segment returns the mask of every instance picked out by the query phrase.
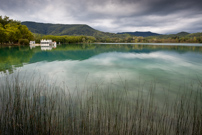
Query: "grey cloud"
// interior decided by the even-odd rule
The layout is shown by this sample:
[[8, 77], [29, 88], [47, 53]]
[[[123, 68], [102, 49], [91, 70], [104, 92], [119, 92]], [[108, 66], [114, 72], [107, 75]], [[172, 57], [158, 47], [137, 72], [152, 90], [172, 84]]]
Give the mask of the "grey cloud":
[[97, 29], [105, 31], [116, 32], [128, 30], [134, 31], [148, 28], [148, 30], [146, 31], [157, 30], [153, 32], [159, 32], [163, 33], [186, 30], [190, 32], [202, 31], [202, 27], [199, 22], [202, 21], [202, 0], [101, 0], [42, 0], [0, 0], [0, 15], [3, 14], [13, 17], [16, 19], [21, 20], [46, 22], [55, 23], [78, 23], [87, 24]]

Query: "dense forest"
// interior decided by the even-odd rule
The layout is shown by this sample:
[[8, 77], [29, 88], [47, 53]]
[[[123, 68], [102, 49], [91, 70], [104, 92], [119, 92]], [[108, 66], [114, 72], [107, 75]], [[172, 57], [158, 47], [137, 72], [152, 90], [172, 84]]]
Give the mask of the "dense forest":
[[33, 36], [34, 34], [34, 38], [36, 42], [36, 43], [40, 43], [40, 40], [43, 39], [52, 39], [52, 40], [57, 42], [58, 43], [64, 44], [71, 43], [94, 43], [96, 40], [97, 39], [92, 36], [82, 36], [84, 35], [76, 36], [71, 36], [67, 35], [61, 36], [50, 35], [46, 35], [38, 34], [34, 33]]
[[21, 22], [15, 20], [9, 19], [10, 18], [6, 16], [4, 17], [0, 16], [0, 43], [3, 44], [19, 44], [17, 43], [25, 44], [29, 44], [29, 41], [34, 39], [32, 38], [34, 38], [32, 33], [29, 30], [26, 25], [22, 25]]

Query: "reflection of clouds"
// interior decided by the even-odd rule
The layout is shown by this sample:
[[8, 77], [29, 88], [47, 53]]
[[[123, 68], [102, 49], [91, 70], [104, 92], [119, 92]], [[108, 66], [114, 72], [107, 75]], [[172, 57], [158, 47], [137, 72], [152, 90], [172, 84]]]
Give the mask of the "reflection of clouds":
[[108, 64], [108, 66], [113, 65], [113, 61], [115, 61], [119, 59], [113, 56], [114, 57], [111, 57], [108, 55], [101, 54], [103, 55], [99, 55], [95, 57], [93, 57], [86, 61], [86, 62], [91, 63], [93, 63], [95, 65], [103, 65], [107, 66]]
[[132, 83], [138, 81], [141, 75], [142, 80], [153, 78], [154, 75], [159, 79], [158, 77], [164, 77], [165, 79], [174, 78], [180, 80], [180, 77], [191, 75], [190, 71], [193, 72], [197, 71], [201, 72], [202, 63], [192, 63], [193, 56], [189, 54], [182, 54], [167, 52], [138, 53], [124, 53], [112, 52], [110, 53], [104, 53], [90, 58], [86, 60], [80, 61], [76, 61], [68, 60], [64, 61], [42, 62], [33, 64], [25, 65], [23, 69], [32, 69], [35, 65], [37, 70], [40, 74], [47, 76], [51, 80], [55, 80], [60, 83], [57, 84], [62, 87], [62, 83], [68, 86], [69, 89], [74, 89], [76, 84], [82, 87], [89, 84], [95, 84], [106, 83], [111, 81], [116, 82], [120, 81], [120, 76], [124, 80], [128, 80]]
[[136, 58], [143, 59], [160, 59], [173, 61], [177, 60], [177, 58], [173, 56], [165, 54], [166, 53], [159, 52], [155, 52], [153, 53], [148, 53], [150, 54], [142, 53], [144, 54], [133, 53], [127, 54], [129, 55], [125, 54], [123, 56], [124, 58], [128, 58], [132, 59]]
[[173, 61], [177, 61], [177, 60], [179, 61], [180, 59], [170, 54], [171, 55], [164, 53], [166, 52], [160, 52], [144, 53], [126, 53], [114, 52], [112, 53], [108, 53], [102, 54], [92, 58], [94, 60], [100, 60], [98, 61], [102, 60], [107, 61], [121, 59], [119, 58], [124, 59], [122, 58], [127, 59], [160, 59]]
[[[117, 65], [121, 63], [121, 61], [119, 60], [125, 61], [123, 60], [136, 61], [136, 59], [139, 59], [143, 61], [146, 60], [151, 60], [151, 62], [156, 60], [159, 62], [157, 63], [152, 63], [148, 62], [144, 64], [148, 66], [146, 67], [158, 67], [162, 69], [167, 67], [168, 66], [178, 67], [181, 66], [193, 68], [197, 68], [196, 67], [191, 60], [190, 62], [189, 59], [192, 56], [189, 54], [184, 54], [183, 58], [180, 54], [168, 52], [161, 52], [143, 53], [126, 53], [115, 52], [111, 53], [107, 53], [101, 54], [90, 59], [88, 61], [94, 62], [99, 65], [109, 65], [107, 66], [113, 65]], [[162, 63], [164, 63], [170, 64], [168, 65]], [[117, 63], [114, 61], [118, 61]], [[131, 64], [130, 62], [129, 65]]]

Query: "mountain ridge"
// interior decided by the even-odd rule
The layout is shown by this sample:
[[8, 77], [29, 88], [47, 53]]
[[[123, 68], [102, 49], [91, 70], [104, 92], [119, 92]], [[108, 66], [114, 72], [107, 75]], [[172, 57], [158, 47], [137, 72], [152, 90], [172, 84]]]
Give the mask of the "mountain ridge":
[[166, 38], [173, 38], [189, 36], [194, 36], [198, 37], [202, 34], [198, 33], [190, 33], [183, 31], [176, 34], [160, 34], [149, 31], [145, 32], [140, 31], [132, 32], [119, 32], [117, 33], [103, 32], [95, 29], [86, 24], [60, 24], [44, 23], [40, 22], [24, 21], [26, 22], [21, 22], [22, 25], [26, 25], [32, 33], [36, 33], [44, 35], [53, 35], [57, 36], [70, 35], [77, 35], [92, 36], [98, 38], [98, 39], [101, 38], [107, 39], [108, 38], [124, 38], [133, 36], [140, 37], [147, 37]]
[[130, 36], [129, 34], [121, 34], [121, 35], [113, 33], [105, 32], [100, 31], [93, 28], [85, 24], [61, 24], [43, 23], [34, 22], [28, 21], [24, 21], [26, 22], [21, 22], [22, 25], [26, 25], [32, 33], [35, 33], [45, 35], [52, 35], [59, 36], [68, 35], [72, 35], [76, 36], [79, 35], [88, 36], [92, 36], [98, 38], [124, 38]]
[[[47, 23], [33, 22], [29, 21], [25, 21], [25, 22], [20, 23], [24, 25], [25, 25], [29, 28], [31, 32], [40, 34], [49, 35], [80, 35], [87, 35], [91, 36], [98, 31], [85, 24], [57, 24]], [[78, 30], [78, 28], [81, 31], [80, 33]]]
[[129, 34], [133, 36], [143, 36], [141, 37], [155, 36], [161, 35], [163, 34], [154, 33], [149, 31], [145, 32], [139, 31], [135, 31], [137, 32], [120, 32], [116, 34]]

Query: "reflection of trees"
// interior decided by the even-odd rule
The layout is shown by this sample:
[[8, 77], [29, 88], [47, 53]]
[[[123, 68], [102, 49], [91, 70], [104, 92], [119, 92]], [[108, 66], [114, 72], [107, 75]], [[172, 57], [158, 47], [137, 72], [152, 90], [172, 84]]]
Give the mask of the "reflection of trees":
[[23, 66], [24, 63], [28, 63], [31, 58], [33, 54], [33, 51], [28, 48], [30, 47], [26, 47], [20, 46], [22, 47], [0, 47], [0, 71], [4, 71], [5, 73], [5, 70], [8, 70], [11, 74], [14, 68]]
[[185, 51], [183, 52], [189, 51], [193, 51], [202, 52], [202, 47], [198, 46], [185, 46], [169, 45], [152, 45], [136, 44], [96, 44], [94, 45], [96, 49], [101, 48], [106, 48], [116, 51], [121, 50], [119, 51], [124, 51], [129, 50], [127, 51], [135, 50], [133, 51], [138, 50], [152, 50], [150, 51], [155, 50], [168, 50]]
[[131, 46], [132, 49], [142, 50], [144, 49], [159, 50], [173, 50], [188, 51], [193, 51], [202, 52], [202, 47], [198, 46], [185, 46], [169, 45], [129, 45], [127, 46]]
[[69, 44], [65, 45], [58, 45], [57, 48], [52, 49], [51, 51], [48, 51], [42, 52], [39, 46], [30, 50], [29, 47], [1, 47], [0, 45], [0, 71], [4, 71], [7, 70], [12, 73], [14, 67], [19, 67], [23, 66], [24, 63], [31, 63], [38, 62], [46, 60], [46, 61], [65, 60], [69, 59], [72, 60], [84, 60], [102, 53], [111, 52], [132, 52], [145, 53], [149, 53], [153, 51], [164, 50], [170, 50], [180, 52], [194, 51], [195, 52], [202, 52], [202, 47], [190, 46], [172, 46], [154, 45], [134, 44]]
[[156, 45], [152, 45], [124, 44], [66, 44], [68, 45], [63, 45], [59, 46], [51, 51], [43, 52], [39, 52], [34, 55], [30, 62], [35, 62], [42, 61], [47, 60], [45, 61], [64, 60], [68, 60], [66, 59], [73, 60], [84, 60], [94, 56], [98, 55], [102, 53], [111, 52], [130, 52], [145, 53], [149, 53], [153, 51], [164, 50], [174, 50], [178, 52], [182, 52], [193, 51], [202, 52], [202, 47], [181, 46], [168, 46]]

